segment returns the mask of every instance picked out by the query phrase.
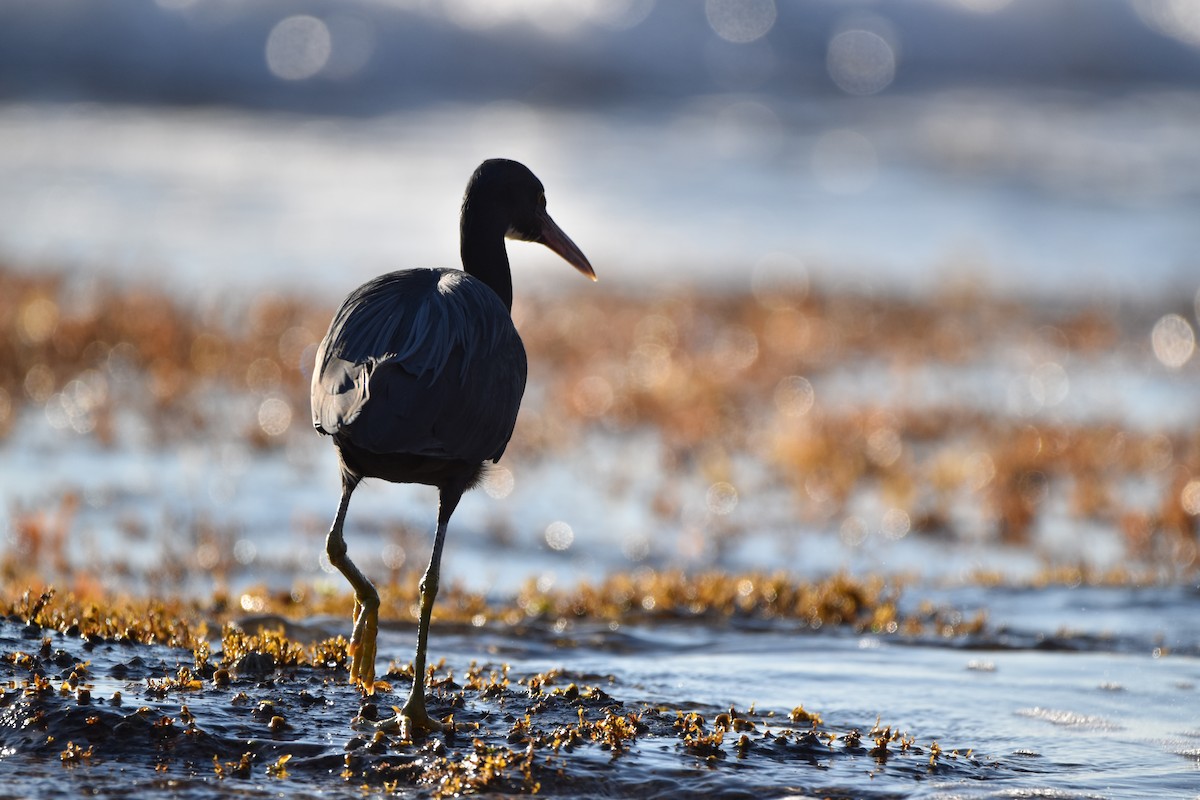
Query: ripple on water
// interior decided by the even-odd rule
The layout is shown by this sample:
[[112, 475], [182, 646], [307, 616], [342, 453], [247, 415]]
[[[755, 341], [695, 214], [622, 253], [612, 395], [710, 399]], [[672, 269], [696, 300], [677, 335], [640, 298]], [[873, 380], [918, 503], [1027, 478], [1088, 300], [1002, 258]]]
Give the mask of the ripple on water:
[[1055, 725], [1101, 731], [1112, 731], [1121, 730], [1122, 726], [1100, 717], [1063, 710], [1035, 707], [1019, 709], [1014, 713], [1021, 716], [1045, 721]]

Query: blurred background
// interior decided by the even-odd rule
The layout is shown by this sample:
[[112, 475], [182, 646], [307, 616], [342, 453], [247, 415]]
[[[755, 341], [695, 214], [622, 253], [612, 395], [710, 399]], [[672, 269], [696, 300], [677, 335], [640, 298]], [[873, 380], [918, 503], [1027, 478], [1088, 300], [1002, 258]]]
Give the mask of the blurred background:
[[[1001, 293], [1076, 295], [1194, 292], [1200, 261], [1200, 8], [1187, 0], [819, 0], [779, 3], [769, 0], [493, 0], [260, 0], [4, 0], [0, 16], [0, 255], [21, 264], [51, 264], [157, 279], [194, 290], [238, 284], [338, 292], [368, 276], [401, 265], [456, 263], [456, 210], [466, 176], [481, 158], [500, 155], [525, 160], [548, 185], [551, 207], [609, 281], [747, 284], [751, 270], [766, 254], [785, 253], [816, 278], [890, 291], [926, 292], [948, 281], [970, 282]], [[548, 256], [532, 250], [526, 258], [543, 269], [526, 286], [564, 277]]]
[[[829, 731], [885, 724], [980, 756], [973, 773], [866, 752], [810, 769], [817, 750], [726, 744], [721, 759], [685, 745], [653, 744], [597, 773], [594, 756], [565, 760], [569, 786], [665, 793], [662, 776], [745, 797], [749, 779], [780, 793], [880, 796], [1195, 796], [1200, 536], [1200, 0], [0, 0], [0, 600], [53, 581], [63, 597], [197, 598], [215, 614], [298, 617], [315, 638], [348, 632], [347, 585], [323, 553], [340, 488], [334, 448], [310, 429], [308, 387], [315, 349], [339, 300], [369, 277], [402, 267], [458, 265], [458, 211], [467, 177], [485, 157], [521, 159], [544, 181], [553, 217], [592, 260], [595, 285], [539, 246], [513, 242], [514, 317], [529, 352], [530, 379], [513, 442], [480, 488], [463, 499], [450, 526], [431, 651], [454, 667], [501, 658], [519, 675], [545, 671], [657, 708], [829, 711]], [[379, 660], [411, 654], [412, 593], [428, 557], [437, 496], [430, 488], [373, 483], [357, 490], [345, 525], [351, 557], [385, 590]], [[29, 767], [44, 787], [50, 740], [84, 742], [77, 723], [14, 689], [4, 697], [14, 759], [32, 745], [29, 730], [59, 724]], [[151, 762], [97, 755], [88, 791], [105, 781], [226, 789], [182, 755], [172, 774], [158, 745]], [[306, 725], [288, 707], [289, 725], [332, 752], [293, 760], [298, 774], [349, 758], [326, 724]], [[874, 585], [931, 626], [917, 635], [856, 587]], [[177, 717], [183, 671], [144, 692], [146, 701]], [[788, 588], [833, 575], [824, 613]], [[131, 660], [96, 698], [148, 673]], [[223, 723], [204, 730], [244, 731], [220, 689]], [[4, 659], [15, 687], [31, 657], [15, 651]], [[576, 589], [621, 617], [585, 616]], [[32, 651], [29, 628], [9, 622], [12, 647]], [[129, 651], [99, 646], [95, 674]], [[93, 754], [68, 743], [66, 767]], [[457, 606], [455, 587], [487, 597]], [[205, 718], [203, 691], [184, 697]]]
[[[601, 283], [593, 288], [541, 247], [512, 242], [519, 325], [531, 351], [532, 380], [516, 439], [494, 481], [465, 501], [454, 522], [472, 543], [447, 560], [450, 577], [497, 591], [640, 565], [801, 570], [1035, 568], [1077, 559], [1112, 567], [1128, 556], [1193, 569], [1200, 485], [1195, 337], [1200, 283], [1200, 4], [1186, 0], [525, 0], [1, 0], [0, 14], [0, 319], [6, 334], [0, 402], [8, 554], [18, 562], [116, 563], [151, 580], [192, 575], [190, 563], [280, 583], [330, 572], [321, 547], [338, 492], [333, 450], [308, 430], [307, 385], [313, 350], [339, 298], [370, 276], [402, 267], [458, 264], [458, 207], [468, 174], [485, 157], [519, 158], [544, 180], [553, 216], [592, 259]], [[369, 572], [423, 565], [434, 500], [423, 488], [391, 487], [357, 493], [348, 528]]]

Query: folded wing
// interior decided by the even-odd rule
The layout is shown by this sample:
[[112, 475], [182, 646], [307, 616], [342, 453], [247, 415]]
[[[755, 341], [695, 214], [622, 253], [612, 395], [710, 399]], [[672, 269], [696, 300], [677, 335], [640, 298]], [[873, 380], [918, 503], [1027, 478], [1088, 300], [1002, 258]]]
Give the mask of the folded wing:
[[506, 307], [487, 285], [461, 271], [422, 269], [388, 273], [365, 284], [344, 300], [317, 352], [311, 390], [313, 425], [321, 433], [343, 436], [357, 446], [376, 453], [402, 453], [479, 462], [499, 459], [511, 436], [526, 381], [527, 367], [525, 351]]

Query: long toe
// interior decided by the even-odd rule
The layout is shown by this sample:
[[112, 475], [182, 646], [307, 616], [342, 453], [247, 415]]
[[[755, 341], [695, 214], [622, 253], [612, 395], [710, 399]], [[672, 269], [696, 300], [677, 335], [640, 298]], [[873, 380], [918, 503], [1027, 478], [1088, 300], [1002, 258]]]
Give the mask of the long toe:
[[376, 729], [385, 731], [398, 733], [402, 739], [413, 741], [423, 738], [430, 734], [447, 730], [446, 724], [428, 715], [424, 708], [416, 709], [409, 709], [407, 705], [405, 707], [396, 709], [396, 713], [393, 717], [379, 721], [372, 726]]
[[349, 647], [351, 659], [349, 681], [363, 687], [369, 694], [374, 692], [376, 645], [378, 626], [378, 610], [365, 606], [356, 617]]
[[350, 684], [355, 684], [359, 682], [362, 659], [361, 635], [356, 624], [351, 636], [351, 640], [348, 647], [348, 653], [350, 657], [349, 680]]
[[416, 715], [402, 711], [398, 716], [400, 724], [400, 734], [403, 739], [414, 740], [421, 738], [431, 733], [444, 731], [446, 727], [444, 723], [431, 717], [423, 709]]
[[378, 616], [377, 612], [372, 612], [368, 617], [360, 649], [361, 656], [360, 663], [360, 684], [367, 694], [373, 694], [375, 689], [375, 679], [376, 673], [375, 666], [377, 650]]

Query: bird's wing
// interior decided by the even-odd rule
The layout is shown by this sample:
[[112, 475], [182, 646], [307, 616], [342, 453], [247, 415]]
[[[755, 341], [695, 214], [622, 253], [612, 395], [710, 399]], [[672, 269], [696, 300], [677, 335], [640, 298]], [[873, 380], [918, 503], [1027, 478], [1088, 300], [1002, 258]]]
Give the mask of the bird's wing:
[[376, 453], [403, 453], [477, 461], [498, 459], [510, 439], [524, 389], [527, 369], [525, 352], [507, 309], [490, 287], [459, 270], [419, 270], [391, 273], [366, 283], [344, 300], [318, 350], [311, 392], [313, 424], [321, 433], [340, 434], [358, 446]]

